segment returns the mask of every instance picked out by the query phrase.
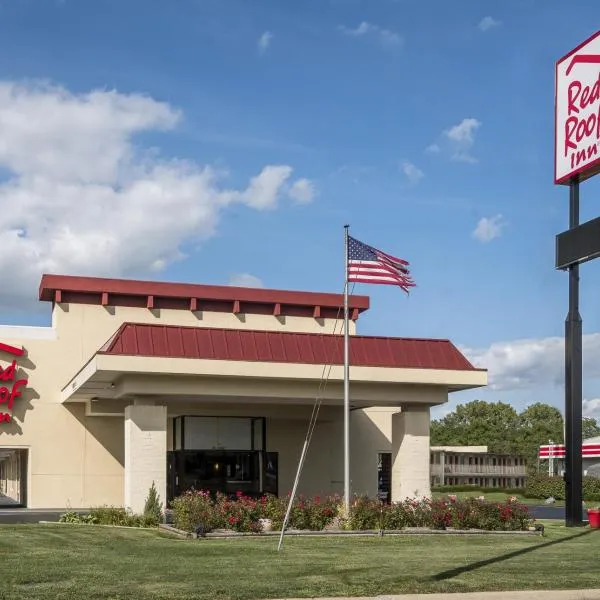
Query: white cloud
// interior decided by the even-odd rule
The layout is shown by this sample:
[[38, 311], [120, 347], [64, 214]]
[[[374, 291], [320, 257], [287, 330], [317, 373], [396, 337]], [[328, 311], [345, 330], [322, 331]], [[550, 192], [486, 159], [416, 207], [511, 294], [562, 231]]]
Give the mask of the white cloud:
[[453, 159], [459, 161], [473, 163], [478, 161], [470, 153], [475, 141], [475, 134], [482, 124], [476, 118], [465, 118], [458, 124], [445, 131], [444, 134], [450, 145], [451, 154]]
[[582, 404], [582, 411], [584, 417], [591, 417], [596, 419], [600, 419], [600, 398], [596, 398], [594, 399], [583, 399]]
[[427, 147], [425, 151], [428, 153], [432, 154], [436, 154], [440, 153], [441, 149], [439, 145], [437, 143], [433, 143]]
[[474, 131], [481, 125], [476, 119], [470, 118], [465, 119], [459, 124], [450, 128], [446, 133], [448, 138], [458, 143], [474, 143]]
[[261, 54], [265, 54], [270, 46], [273, 35], [270, 31], [265, 31], [260, 37], [258, 41], [258, 49]]
[[289, 178], [292, 172], [292, 167], [285, 165], [272, 166], [271, 165], [264, 168], [259, 175], [252, 178], [247, 189], [241, 193], [236, 192], [232, 193], [232, 199], [238, 198], [245, 204], [256, 209], [271, 209], [276, 208], [278, 197], [281, 191], [283, 185]]
[[490, 16], [486, 16], [480, 21], [478, 25], [478, 29], [485, 32], [493, 28], [501, 25], [501, 21], [497, 20]]
[[424, 176], [424, 172], [409, 161], [404, 161], [401, 165], [401, 169], [404, 174], [407, 178], [410, 184], [417, 184]]
[[[492, 389], [501, 390], [527, 389], [550, 384], [558, 386], [564, 383], [564, 337], [549, 337], [537, 339], [526, 339], [494, 343], [487, 348], [479, 349], [461, 348], [462, 352], [468, 357], [475, 366], [488, 369], [489, 384]], [[596, 359], [600, 353], [600, 333], [583, 335], [583, 369], [586, 379], [600, 379], [600, 362]]]
[[264, 286], [262, 280], [255, 276], [247, 273], [240, 273], [238, 274], [234, 274], [230, 277], [228, 285], [232, 286], [241, 287], [263, 288]]
[[349, 28], [345, 26], [339, 26], [339, 30], [349, 36], [356, 38], [370, 36], [376, 38], [382, 45], [390, 47], [402, 45], [404, 41], [401, 35], [388, 29], [363, 21], [355, 28]]
[[316, 195], [316, 187], [310, 180], [303, 178], [293, 183], [289, 190], [288, 195], [299, 204], [308, 204], [313, 200]]
[[472, 234], [474, 238], [483, 243], [489, 242], [496, 238], [500, 237], [506, 224], [501, 213], [492, 217], [485, 217], [481, 218]]
[[0, 185], [0, 234], [4, 243], [0, 261], [0, 279], [11, 284], [2, 286], [0, 305], [22, 305], [23, 299], [33, 299], [41, 272], [121, 276], [162, 270], [172, 262], [184, 257], [183, 244], [200, 242], [214, 234], [224, 210], [236, 203], [258, 210], [272, 209], [294, 189], [304, 189], [308, 184], [291, 181], [292, 167], [285, 165], [266, 165], [243, 190], [228, 189], [224, 182], [225, 174], [189, 161], [162, 157], [158, 152], [135, 146], [133, 136], [138, 133], [174, 129], [183, 116], [170, 105], [139, 94], [121, 94], [115, 91], [96, 91], [80, 94], [46, 84], [23, 85], [0, 81], [0, 166], [10, 174]]

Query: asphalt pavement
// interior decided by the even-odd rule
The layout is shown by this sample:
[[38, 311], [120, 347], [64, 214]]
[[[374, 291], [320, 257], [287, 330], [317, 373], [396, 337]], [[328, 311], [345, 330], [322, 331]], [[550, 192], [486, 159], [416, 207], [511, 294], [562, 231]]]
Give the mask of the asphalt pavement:
[[[60, 515], [64, 513], [68, 509], [34, 509], [12, 508], [0, 508], [0, 524], [9, 524], [36, 523], [40, 521], [58, 521]], [[530, 512], [534, 518], [538, 519], [565, 520], [565, 508], [562, 506], [540, 505], [538, 506], [528, 506]], [[587, 521], [587, 513], [584, 509], [583, 519]], [[78, 512], [88, 512], [84, 509], [74, 509]]]
[[[61, 514], [67, 513], [67, 509], [35, 509], [13, 508], [2, 508], [0, 511], [0, 524], [18, 524], [37, 523], [40, 521], [58, 521]], [[83, 510], [75, 512], [88, 512]]]
[[[565, 520], [565, 506], [540, 505], [538, 506], [528, 506], [530, 512], [535, 519], [548, 519]], [[584, 508], [583, 513], [583, 519], [587, 521], [587, 512]]]

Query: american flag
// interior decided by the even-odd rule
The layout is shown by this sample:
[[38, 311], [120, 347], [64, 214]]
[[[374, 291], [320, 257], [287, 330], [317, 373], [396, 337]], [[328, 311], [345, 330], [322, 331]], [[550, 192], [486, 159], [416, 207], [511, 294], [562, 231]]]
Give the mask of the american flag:
[[399, 285], [407, 294], [411, 287], [415, 286], [409, 271], [409, 263], [405, 260], [397, 258], [348, 236], [348, 281], [377, 284]]

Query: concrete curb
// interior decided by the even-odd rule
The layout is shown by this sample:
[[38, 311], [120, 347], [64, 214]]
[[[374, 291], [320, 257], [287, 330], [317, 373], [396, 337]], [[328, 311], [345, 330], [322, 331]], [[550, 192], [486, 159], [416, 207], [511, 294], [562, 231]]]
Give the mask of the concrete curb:
[[[287, 530], [284, 536], [307, 537], [377, 537], [402, 536], [429, 535], [472, 536], [490, 535], [495, 536], [540, 536], [544, 534], [539, 531], [504, 531], [468, 530], [434, 530], [422, 528], [409, 528], [402, 530], [387, 530], [383, 531], [375, 530], [350, 531], [340, 530], [309, 531], [299, 530]], [[203, 536], [181, 530], [166, 524], [160, 524], [159, 528], [187, 539], [196, 539], [200, 537], [207, 539], [224, 539], [246, 537], [258, 538], [263, 537], [280, 537], [280, 531], [272, 531], [259, 533], [224, 531], [217, 531], [208, 533]]]
[[41, 520], [43, 521], [38, 521], [39, 524], [51, 525], [68, 526], [91, 527], [102, 527], [107, 528], [126, 529], [142, 531], [151, 531], [159, 528], [157, 527], [145, 527], [123, 526], [105, 524], [85, 523], [76, 523], [53, 521], [45, 521]]
[[176, 528], [168, 524], [159, 524], [158, 529], [162, 530], [175, 535], [182, 538], [187, 539], [194, 539], [199, 537], [194, 533], [187, 532]]
[[600, 589], [585, 589], [583, 590], [545, 590], [523, 591], [481, 592], [459, 593], [404, 594], [400, 595], [382, 595], [370, 597], [349, 597], [297, 599], [289, 598], [284, 600], [541, 600], [600, 600]]

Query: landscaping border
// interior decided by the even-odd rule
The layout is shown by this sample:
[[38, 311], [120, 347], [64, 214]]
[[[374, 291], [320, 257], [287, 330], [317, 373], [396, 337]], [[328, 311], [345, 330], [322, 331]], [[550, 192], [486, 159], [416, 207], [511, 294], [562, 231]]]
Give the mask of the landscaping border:
[[129, 526], [119, 525], [104, 524], [92, 523], [85, 523], [52, 521], [40, 520], [38, 524], [50, 525], [73, 526], [77, 526], [100, 527], [104, 527], [121, 529], [142, 530], [149, 530], [156, 529], [153, 527]]
[[[459, 530], [450, 528], [443, 530], [437, 530], [425, 528], [407, 528], [400, 530], [337, 530], [333, 529], [320, 531], [298, 530], [287, 530], [284, 536], [315, 537], [325, 537], [329, 536], [348, 537], [364, 536], [369, 537], [398, 536], [433, 535], [453, 535], [457, 536], [474, 535], [543, 536], [543, 530], [490, 531], [477, 529]], [[208, 539], [223, 539], [245, 537], [277, 537], [281, 535], [281, 531], [271, 531], [258, 533], [227, 531], [223, 530], [207, 533], [203, 535], [184, 531], [167, 524], [159, 524], [159, 528], [184, 538], [191, 539], [203, 538]]]

